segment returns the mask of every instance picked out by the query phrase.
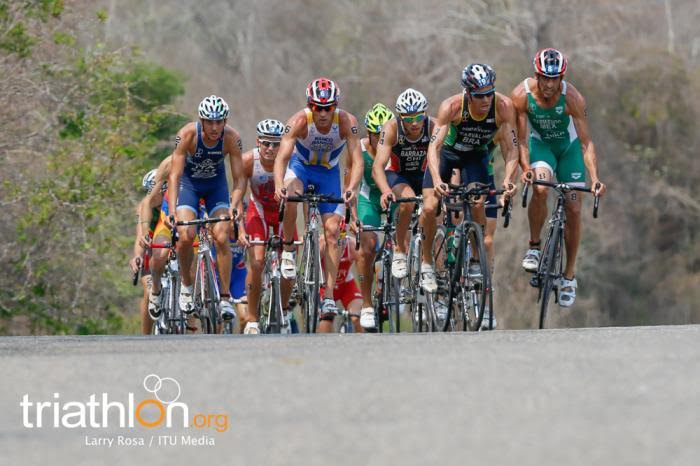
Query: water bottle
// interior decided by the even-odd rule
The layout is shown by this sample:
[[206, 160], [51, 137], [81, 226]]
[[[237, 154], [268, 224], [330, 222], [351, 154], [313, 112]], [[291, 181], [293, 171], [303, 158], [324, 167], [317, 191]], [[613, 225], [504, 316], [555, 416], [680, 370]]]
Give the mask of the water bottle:
[[456, 261], [455, 253], [456, 251], [456, 246], [459, 240], [459, 233], [455, 226], [449, 225], [446, 228], [446, 243], [447, 261], [448, 265], [453, 265]]

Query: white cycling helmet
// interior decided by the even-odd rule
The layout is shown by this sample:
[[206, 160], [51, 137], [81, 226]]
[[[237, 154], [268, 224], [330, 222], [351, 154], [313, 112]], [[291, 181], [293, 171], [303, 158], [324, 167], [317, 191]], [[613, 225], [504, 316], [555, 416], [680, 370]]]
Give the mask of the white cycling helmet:
[[397, 99], [395, 108], [398, 113], [403, 114], [411, 114], [425, 111], [428, 107], [428, 101], [422, 93], [412, 88], [409, 88], [402, 92]]
[[229, 108], [226, 102], [222, 98], [215, 95], [213, 95], [204, 98], [200, 103], [198, 109], [198, 113], [200, 118], [208, 120], [223, 120], [227, 118], [229, 113]]
[[259, 137], [278, 138], [282, 137], [284, 130], [284, 125], [281, 121], [273, 119], [264, 119], [257, 124], [256, 130]]
[[149, 192], [153, 189], [155, 182], [156, 177], [157, 169], [153, 169], [146, 173], [142, 179], [142, 187], [145, 191]]

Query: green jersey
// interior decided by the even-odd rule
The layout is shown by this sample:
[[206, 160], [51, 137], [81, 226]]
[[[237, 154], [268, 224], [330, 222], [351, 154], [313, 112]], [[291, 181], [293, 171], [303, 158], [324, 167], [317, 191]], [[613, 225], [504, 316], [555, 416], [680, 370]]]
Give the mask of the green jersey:
[[371, 201], [373, 203], [379, 203], [381, 193], [372, 176], [372, 172], [374, 159], [369, 153], [361, 140], [362, 155], [364, 160], [364, 170], [360, 188], [360, 195]]
[[550, 146], [555, 155], [561, 154], [578, 138], [572, 118], [565, 113], [567, 84], [566, 81], [562, 81], [562, 91], [560, 96], [555, 105], [551, 108], [543, 108], [538, 105], [529, 87], [527, 78], [524, 83], [527, 96], [527, 114], [530, 125], [530, 138], [539, 140]]

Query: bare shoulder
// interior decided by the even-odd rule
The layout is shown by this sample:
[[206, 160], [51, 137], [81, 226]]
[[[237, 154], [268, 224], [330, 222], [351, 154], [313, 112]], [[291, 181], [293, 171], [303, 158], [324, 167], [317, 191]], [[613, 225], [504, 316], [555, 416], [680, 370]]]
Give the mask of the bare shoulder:
[[496, 97], [497, 101], [496, 103], [499, 113], [504, 114], [512, 112], [514, 109], [514, 105], [513, 100], [509, 97], [499, 93], [496, 93]]
[[190, 122], [185, 125], [178, 131], [178, 135], [182, 138], [183, 141], [189, 139], [193, 139], [196, 135], [196, 122]]
[[397, 138], [398, 128], [398, 121], [399, 117], [398, 116], [389, 120], [383, 125], [380, 137], [380, 145], [392, 145], [396, 142]]
[[526, 91], [524, 81], [521, 81], [514, 89], [511, 94], [510, 99], [513, 105], [517, 110], [524, 111], [526, 108]]
[[290, 117], [285, 126], [285, 135], [289, 133], [293, 135], [297, 135], [298, 134], [307, 127], [307, 115], [305, 109], [300, 110]]
[[575, 86], [567, 81], [566, 105], [567, 109], [567, 113], [572, 114], [579, 114], [586, 115], [586, 103], [584, 98]]
[[251, 149], [242, 154], [242, 159], [244, 166], [245, 167], [252, 164], [254, 160], [254, 151], [255, 150]]
[[345, 110], [341, 109], [339, 111], [339, 120], [341, 127], [348, 127], [357, 126], [357, 118], [352, 114]]

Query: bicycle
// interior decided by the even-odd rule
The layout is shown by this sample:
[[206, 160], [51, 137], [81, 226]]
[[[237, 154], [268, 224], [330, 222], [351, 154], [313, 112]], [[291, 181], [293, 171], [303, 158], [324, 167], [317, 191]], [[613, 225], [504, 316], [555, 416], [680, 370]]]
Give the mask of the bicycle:
[[[300, 267], [297, 274], [296, 287], [297, 301], [302, 303], [305, 333], [315, 333], [319, 319], [320, 287], [325, 284], [321, 265], [319, 240], [321, 215], [317, 206], [322, 203], [344, 204], [346, 200], [326, 194], [316, 194], [314, 185], [309, 185], [305, 193], [287, 197], [286, 201], [281, 203], [279, 219], [280, 224], [283, 220], [286, 202], [297, 202], [305, 204], [308, 209], [305, 222], [304, 247]], [[350, 211], [347, 207], [345, 217], [346, 224], [349, 220]]]
[[[161, 277], [161, 297], [159, 306], [161, 311], [160, 315], [153, 325], [153, 333], [157, 335], [160, 334], [185, 334], [188, 329], [187, 318], [179, 307], [178, 301], [180, 286], [180, 280], [179, 267], [176, 249], [177, 236], [175, 228], [173, 230], [170, 243], [160, 244], [151, 244], [151, 249], [169, 249], [168, 260], [164, 271]], [[194, 247], [198, 246], [195, 241]]]
[[[493, 293], [489, 263], [484, 240], [484, 227], [473, 219], [471, 209], [482, 196], [503, 195], [504, 189], [496, 190], [484, 183], [472, 183], [468, 185], [448, 184], [450, 192], [444, 201], [445, 213], [445, 225], [439, 230], [433, 245], [433, 253], [436, 258], [436, 266], [438, 281], [438, 293], [446, 294], [447, 311], [442, 319], [435, 313], [428, 317], [433, 320], [433, 326], [442, 331], [477, 331], [481, 329], [486, 307], [490, 310], [490, 317], [487, 327], [493, 329]], [[452, 213], [461, 214], [461, 220], [455, 228], [453, 237], [456, 248], [455, 252], [448, 250], [448, 239], [445, 226], [450, 223]], [[506, 199], [502, 214], [505, 218], [504, 227], [509, 225], [511, 209], [510, 199]], [[479, 272], [470, 271], [470, 265], [478, 264]]]
[[[202, 333], [213, 334], [217, 332], [218, 324], [222, 321], [219, 307], [220, 299], [219, 287], [211, 249], [211, 239], [207, 225], [223, 221], [231, 221], [231, 216], [222, 216], [215, 218], [209, 218], [186, 221], [177, 221], [176, 226], [197, 226], [199, 241], [196, 264], [196, 269], [193, 293], [194, 314], [200, 319]], [[231, 325], [226, 328], [232, 329]]]
[[[565, 183], [555, 183], [539, 180], [532, 180], [533, 184], [545, 186], [555, 190], [557, 199], [548, 222], [547, 235], [537, 271], [530, 281], [531, 286], [538, 288], [538, 302], [540, 306], [539, 329], [545, 328], [548, 306], [553, 291], [555, 295], [555, 303], [558, 303], [558, 290], [563, 274], [563, 263], [564, 233], [566, 221], [565, 207], [567, 194], [572, 191], [577, 191], [591, 193], [594, 188], [572, 186]], [[593, 217], [597, 219], [600, 196], [594, 195]], [[522, 204], [523, 208], [527, 206], [527, 197], [529, 184], [525, 184], [522, 197]]]
[[399, 293], [400, 283], [391, 275], [391, 267], [393, 260], [395, 226], [393, 222], [393, 216], [389, 215], [390, 208], [381, 212], [386, 215], [386, 220], [380, 227], [366, 226], [362, 225], [360, 228], [362, 232], [382, 232], [383, 236], [381, 246], [374, 262], [380, 262], [380, 269], [375, 275], [376, 279], [372, 302], [375, 314], [376, 329], [379, 333], [383, 333], [384, 322], [388, 322], [388, 333], [400, 333], [400, 314], [399, 310], [400, 300]]
[[283, 245], [302, 245], [303, 241], [283, 241], [279, 235], [273, 235], [265, 241], [259, 240], [249, 240], [249, 245], [261, 245], [265, 246], [265, 250], [264, 269], [262, 279], [261, 293], [258, 305], [259, 324], [261, 333], [266, 334], [277, 334], [282, 333], [282, 329], [287, 328], [289, 324], [287, 316], [283, 312], [283, 305], [281, 295], [281, 274], [279, 260], [280, 255]]

